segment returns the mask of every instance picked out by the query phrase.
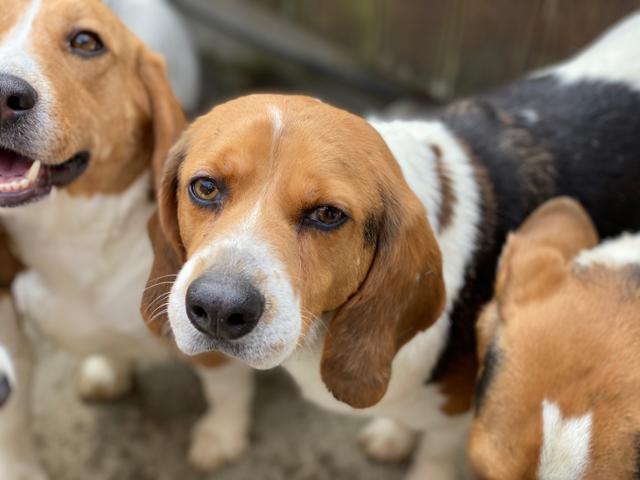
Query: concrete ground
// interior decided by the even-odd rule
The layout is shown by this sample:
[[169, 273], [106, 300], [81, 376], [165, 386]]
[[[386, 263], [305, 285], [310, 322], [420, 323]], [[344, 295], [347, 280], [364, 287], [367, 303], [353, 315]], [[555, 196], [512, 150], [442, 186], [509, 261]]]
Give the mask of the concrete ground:
[[35, 425], [37, 446], [52, 480], [376, 480], [401, 479], [407, 465], [383, 465], [368, 461], [359, 450], [355, 440], [362, 421], [326, 413], [303, 401], [288, 376], [282, 371], [259, 372], [252, 449], [242, 461], [213, 474], [202, 474], [189, 468], [185, 457], [191, 427], [205, 407], [197, 379], [188, 367], [178, 364], [140, 366], [135, 391], [122, 401], [106, 405], [87, 405], [79, 401], [74, 390], [76, 361], [48, 347], [43, 347], [39, 353], [35, 385]]

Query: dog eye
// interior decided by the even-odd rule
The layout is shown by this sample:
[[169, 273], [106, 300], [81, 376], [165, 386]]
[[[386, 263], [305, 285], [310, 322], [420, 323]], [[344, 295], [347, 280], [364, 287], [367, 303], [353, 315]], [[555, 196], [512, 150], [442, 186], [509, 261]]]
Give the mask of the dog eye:
[[325, 205], [316, 208], [307, 214], [305, 220], [306, 223], [318, 228], [327, 230], [339, 228], [348, 218], [345, 212], [336, 207]]
[[81, 31], [72, 35], [69, 41], [69, 46], [72, 52], [84, 56], [93, 56], [101, 54], [105, 51], [104, 43], [98, 34], [90, 31]]
[[210, 206], [216, 204], [219, 199], [220, 193], [219, 187], [213, 179], [206, 177], [200, 177], [193, 180], [190, 185], [189, 191], [192, 199], [198, 204], [204, 206]]

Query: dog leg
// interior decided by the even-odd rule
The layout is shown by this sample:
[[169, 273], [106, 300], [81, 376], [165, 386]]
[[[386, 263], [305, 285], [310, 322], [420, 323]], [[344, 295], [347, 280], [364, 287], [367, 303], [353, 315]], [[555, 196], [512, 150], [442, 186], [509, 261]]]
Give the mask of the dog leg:
[[252, 369], [237, 362], [231, 361], [223, 365], [213, 368], [206, 368], [198, 367], [197, 371], [203, 383], [204, 393], [210, 409], [197, 423], [193, 429], [189, 457], [191, 464], [201, 470], [214, 470], [229, 462], [233, 462], [241, 457], [247, 449], [249, 444], [249, 434], [251, 423], [251, 406], [254, 390]]
[[407, 428], [394, 420], [387, 418], [376, 418], [368, 423], [361, 432], [358, 439], [359, 444], [367, 456], [373, 460], [387, 462], [396, 462], [406, 460], [412, 453], [414, 449], [417, 437], [417, 433], [412, 430]]
[[423, 434], [411, 468], [405, 480], [456, 480], [469, 478], [469, 471], [466, 453], [466, 448], [471, 418], [469, 413], [449, 421], [447, 425], [437, 428], [432, 428]]
[[30, 423], [31, 368], [32, 364], [28, 343], [20, 328], [10, 296], [3, 293], [0, 297], [0, 478], [15, 480], [44, 480], [46, 476], [40, 467], [33, 450]]
[[82, 364], [79, 372], [78, 385], [78, 391], [81, 398], [86, 401], [101, 402], [115, 400], [125, 395], [131, 390], [133, 382], [133, 365], [131, 361], [127, 359], [110, 357], [99, 355], [94, 355], [85, 359]]

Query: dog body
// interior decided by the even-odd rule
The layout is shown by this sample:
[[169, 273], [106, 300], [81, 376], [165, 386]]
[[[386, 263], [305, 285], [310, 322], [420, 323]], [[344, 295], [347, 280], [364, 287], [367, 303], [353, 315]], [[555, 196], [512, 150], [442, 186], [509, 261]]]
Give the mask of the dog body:
[[307, 398], [335, 411], [380, 416], [363, 434], [364, 449], [377, 458], [399, 458], [412, 451], [414, 430], [425, 431], [410, 477], [452, 479], [460, 472], [476, 371], [474, 323], [481, 305], [491, 298], [495, 264], [508, 231], [514, 229], [541, 203], [558, 194], [574, 195], [584, 203], [604, 236], [639, 227], [640, 140], [639, 43], [640, 16], [635, 14], [574, 59], [487, 96], [457, 103], [426, 121], [369, 122], [309, 98], [261, 95], [242, 98], [217, 107], [192, 125], [169, 156], [160, 190], [159, 219], [150, 225], [156, 253], [150, 286], [165, 275], [178, 274], [173, 285], [146, 290], [142, 313], [149, 319], [156, 298], [169, 296], [166, 319], [181, 350], [189, 356], [218, 349], [259, 369], [281, 364], [294, 376]]
[[155, 51], [163, 54], [167, 63], [171, 82], [174, 92], [187, 112], [195, 112], [199, 104], [201, 87], [200, 82], [200, 71], [195, 47], [185, 23], [176, 8], [165, 0], [107, 0], [106, 2], [117, 14], [122, 21], [140, 38]]
[[152, 358], [167, 355], [168, 351], [158, 340], [149, 336], [144, 326], [134, 320], [138, 300], [136, 295], [148, 274], [152, 254], [145, 233], [146, 220], [155, 206], [149, 198], [150, 178], [145, 174], [119, 195], [97, 195], [90, 198], [75, 198], [64, 191], [56, 191], [50, 199], [10, 211], [2, 217], [7, 229], [14, 241], [19, 256], [30, 269], [19, 275], [13, 288], [19, 310], [35, 321], [45, 334], [66, 350], [82, 356], [100, 354], [128, 358]]
[[[131, 385], [131, 361], [166, 357], [168, 350], [137, 321], [139, 301], [151, 263], [151, 248], [144, 232], [152, 207], [152, 170], [161, 164], [173, 139], [184, 126], [183, 114], [168, 85], [163, 62], [125, 28], [103, 2], [64, 0], [5, 1], [0, 31], [0, 216], [13, 248], [26, 269], [14, 281], [12, 287], [17, 306], [24, 317], [34, 320], [48, 336], [72, 353], [88, 357], [80, 371], [79, 390], [84, 399], [108, 400], [126, 393]], [[189, 458], [199, 468], [213, 468], [240, 455], [246, 447], [252, 387], [249, 370], [236, 364], [225, 365], [222, 356], [199, 358], [199, 370], [208, 402], [219, 400], [218, 406], [196, 425]], [[13, 446], [28, 442], [28, 429], [15, 429], [4, 413], [0, 418], [0, 445], [2, 478], [31, 479], [35, 476], [21, 476], [25, 463], [37, 469], [26, 448], [21, 457]], [[18, 345], [20, 328], [2, 338], [16, 365], [17, 392], [9, 400], [12, 418], [28, 419], [28, 357]], [[8, 287], [19, 269], [13, 257], [2, 248], [1, 288]], [[8, 328], [17, 322], [3, 319]]]
[[478, 324], [479, 352], [482, 365], [470, 450], [473, 467], [478, 477], [500, 480], [559, 478], [581, 480], [608, 478], [631, 479], [638, 476], [638, 430], [640, 418], [634, 394], [638, 387], [640, 298], [640, 236], [627, 234], [596, 246], [597, 234], [587, 214], [575, 201], [557, 198], [540, 207], [519, 230], [510, 236], [501, 258], [494, 300], [485, 308]]

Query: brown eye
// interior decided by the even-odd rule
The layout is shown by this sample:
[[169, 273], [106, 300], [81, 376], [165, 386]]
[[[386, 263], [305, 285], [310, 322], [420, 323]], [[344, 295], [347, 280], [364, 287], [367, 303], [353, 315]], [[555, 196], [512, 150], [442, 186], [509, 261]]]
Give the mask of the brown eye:
[[84, 56], [94, 56], [102, 53], [105, 51], [105, 47], [99, 35], [93, 32], [87, 31], [81, 31], [73, 34], [69, 41], [69, 45], [72, 52]]
[[217, 203], [220, 195], [220, 191], [216, 183], [213, 179], [205, 177], [199, 177], [192, 181], [189, 189], [191, 197], [196, 203], [202, 206], [209, 206]]
[[342, 225], [348, 218], [346, 214], [343, 211], [336, 207], [325, 205], [316, 208], [308, 213], [305, 219], [305, 223], [320, 229], [327, 230], [336, 229]]

